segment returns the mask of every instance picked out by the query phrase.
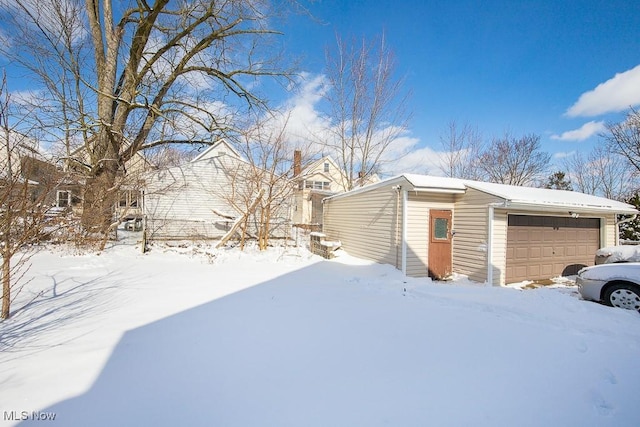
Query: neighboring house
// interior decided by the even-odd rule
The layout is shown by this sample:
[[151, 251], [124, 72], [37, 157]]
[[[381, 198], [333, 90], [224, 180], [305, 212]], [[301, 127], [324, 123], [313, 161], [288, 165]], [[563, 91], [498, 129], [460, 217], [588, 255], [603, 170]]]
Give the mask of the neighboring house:
[[[147, 234], [150, 239], [215, 239], [224, 236], [230, 229], [233, 223], [256, 198], [260, 184], [249, 178], [255, 169], [229, 144], [225, 140], [220, 140], [187, 164], [157, 171], [149, 175], [145, 191], [144, 210]], [[270, 221], [272, 234], [288, 236], [290, 220], [290, 196], [284, 203], [280, 203]], [[255, 233], [259, 225], [260, 218], [253, 214], [250, 218], [249, 233]]]
[[[137, 219], [142, 218], [142, 204], [143, 196], [142, 192], [145, 185], [144, 178], [148, 172], [156, 169], [141, 152], [137, 152], [119, 172], [118, 180], [120, 188], [117, 202], [114, 208], [114, 217], [122, 220]], [[91, 168], [86, 150], [83, 146], [72, 152], [68, 157], [64, 158], [63, 169], [69, 177], [65, 190], [58, 193], [56, 205], [60, 207], [71, 207], [76, 214], [80, 215], [82, 211], [82, 199], [87, 175]]]
[[[325, 156], [311, 163], [304, 168], [300, 167], [301, 161], [300, 153], [298, 150], [294, 155], [294, 173], [293, 184], [295, 189], [295, 206], [293, 216], [293, 223], [297, 225], [321, 225], [323, 214], [322, 200], [327, 197], [347, 191], [347, 177], [338, 164], [329, 156]], [[377, 176], [373, 176], [361, 185], [373, 183], [378, 180]]]
[[405, 174], [325, 199], [323, 229], [329, 240], [341, 240], [343, 248], [353, 255], [393, 265], [407, 275], [415, 277], [426, 276], [442, 279], [454, 273], [468, 275], [470, 279], [495, 285], [575, 274], [583, 266], [593, 264], [596, 249], [617, 244], [616, 214], [634, 214], [638, 212], [632, 205], [576, 192], [514, 186], [431, 176]]
[[295, 208], [293, 214], [293, 223], [297, 225], [322, 224], [322, 199], [329, 196], [346, 191], [345, 185], [346, 177], [339, 167], [330, 156], [326, 156], [310, 164], [304, 168], [300, 168], [300, 152], [294, 153], [294, 174], [293, 183], [295, 190]]
[[[11, 132], [8, 137], [4, 130], [0, 130], [0, 174], [0, 185], [5, 185], [8, 174], [9, 164], [14, 178], [17, 177], [20, 183], [27, 185], [28, 196], [30, 200], [48, 207], [55, 205], [58, 192], [65, 191], [63, 180], [63, 175], [52, 162], [40, 153], [36, 142], [29, 138], [16, 132]], [[16, 191], [24, 192], [24, 188], [20, 188]], [[10, 153], [6, 150], [9, 143]]]

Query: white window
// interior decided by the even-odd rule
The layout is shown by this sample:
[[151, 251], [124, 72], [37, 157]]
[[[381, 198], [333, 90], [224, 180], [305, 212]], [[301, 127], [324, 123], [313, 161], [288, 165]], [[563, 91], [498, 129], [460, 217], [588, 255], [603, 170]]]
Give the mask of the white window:
[[57, 191], [56, 200], [56, 206], [58, 207], [65, 208], [70, 206], [71, 204], [71, 191], [59, 190]]
[[329, 182], [319, 181], [305, 181], [305, 188], [308, 189], [325, 190], [329, 190], [330, 188], [330, 184]]
[[120, 208], [131, 207], [138, 207], [141, 199], [141, 192], [136, 190], [125, 190], [120, 192], [120, 196], [118, 204]]
[[329, 168], [330, 168], [329, 162], [325, 162], [324, 165], [324, 171], [325, 173], [329, 172]]

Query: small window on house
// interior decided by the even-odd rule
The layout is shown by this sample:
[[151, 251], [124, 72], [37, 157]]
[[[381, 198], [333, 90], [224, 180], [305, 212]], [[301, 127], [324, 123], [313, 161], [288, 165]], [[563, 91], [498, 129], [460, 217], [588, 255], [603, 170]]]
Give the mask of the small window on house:
[[71, 193], [68, 191], [58, 190], [56, 196], [56, 206], [61, 208], [65, 208], [70, 206], [71, 200]]
[[325, 190], [329, 190], [330, 188], [330, 183], [325, 181], [305, 181], [305, 188], [308, 189]]
[[445, 218], [435, 218], [434, 227], [434, 238], [438, 240], [448, 240], [448, 220]]
[[324, 171], [325, 173], [329, 172], [329, 166], [330, 168], [329, 162], [325, 162], [324, 165]]
[[130, 206], [135, 208], [139, 206], [141, 198], [141, 192], [136, 190], [132, 190], [131, 192], [130, 199]]
[[141, 197], [141, 192], [136, 190], [125, 190], [120, 192], [120, 196], [118, 205], [122, 208], [129, 207], [138, 207], [140, 203]]

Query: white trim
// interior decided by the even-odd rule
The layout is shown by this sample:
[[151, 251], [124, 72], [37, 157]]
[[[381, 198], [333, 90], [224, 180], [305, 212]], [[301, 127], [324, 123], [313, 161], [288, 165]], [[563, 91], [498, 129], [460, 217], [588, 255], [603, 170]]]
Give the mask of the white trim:
[[402, 272], [406, 277], [407, 273], [407, 222], [408, 200], [408, 190], [402, 188], [402, 238], [401, 236], [402, 244]]
[[[71, 192], [70, 190], [57, 190], [56, 193], [56, 207], [61, 208], [59, 207], [70, 208], [71, 206], [71, 201], [72, 197]], [[60, 197], [62, 193], [66, 193], [66, 205], [64, 206], [60, 206], [61, 197]]]

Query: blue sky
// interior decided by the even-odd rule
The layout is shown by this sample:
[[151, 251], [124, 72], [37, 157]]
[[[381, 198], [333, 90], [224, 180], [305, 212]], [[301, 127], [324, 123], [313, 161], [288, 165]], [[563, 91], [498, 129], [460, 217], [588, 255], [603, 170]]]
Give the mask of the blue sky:
[[[336, 33], [344, 39], [365, 37], [371, 39], [384, 32], [387, 42], [395, 52], [398, 74], [406, 79], [405, 87], [413, 93], [409, 107], [414, 117], [400, 145], [412, 150], [412, 155], [388, 173], [409, 172], [434, 173], [433, 168], [418, 168], [442, 149], [439, 139], [450, 121], [477, 127], [487, 141], [508, 132], [515, 136], [533, 133], [540, 136], [544, 150], [554, 155], [554, 162], [574, 152], [588, 152], [600, 141], [596, 134], [602, 131], [606, 122], [619, 121], [629, 106], [640, 106], [640, 0], [541, 0], [537, 1], [463, 0], [456, 1], [324, 0], [302, 1], [316, 19], [300, 16], [291, 17], [278, 28], [285, 34], [280, 38], [288, 54], [300, 59], [299, 67], [305, 79], [300, 93], [274, 93], [276, 101], [295, 106], [294, 127], [316, 130], [330, 124], [319, 108], [326, 48], [335, 46]], [[28, 89], [12, 84], [12, 90]]]
[[595, 135], [586, 137], [602, 128], [602, 123], [622, 119], [620, 110], [632, 105], [640, 105], [640, 0], [582, 1], [565, 0], [549, 1], [501, 1], [497, 0], [429, 1], [363, 1], [321, 0], [309, 6], [310, 11], [325, 23], [319, 24], [306, 19], [297, 19], [284, 27], [288, 51], [303, 56], [301, 68], [313, 75], [323, 73], [325, 47], [334, 45], [336, 32], [343, 37], [371, 37], [383, 31], [397, 58], [398, 72], [406, 77], [406, 86], [413, 94], [410, 106], [413, 114], [410, 132], [418, 140], [415, 147], [439, 148], [439, 138], [449, 121], [476, 125], [487, 139], [509, 132], [516, 135], [532, 133], [540, 135], [544, 150], [559, 158], [568, 153], [590, 150], [599, 140]]

